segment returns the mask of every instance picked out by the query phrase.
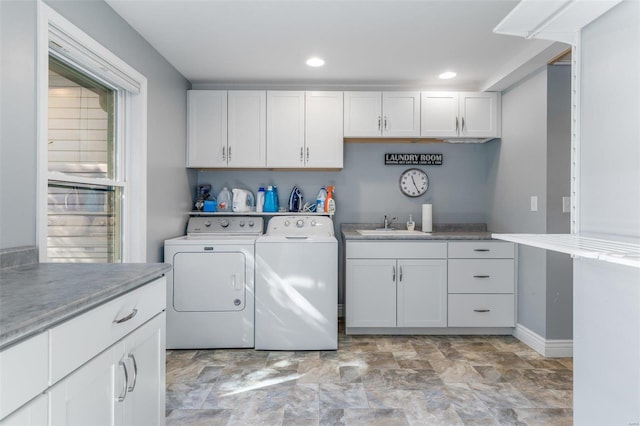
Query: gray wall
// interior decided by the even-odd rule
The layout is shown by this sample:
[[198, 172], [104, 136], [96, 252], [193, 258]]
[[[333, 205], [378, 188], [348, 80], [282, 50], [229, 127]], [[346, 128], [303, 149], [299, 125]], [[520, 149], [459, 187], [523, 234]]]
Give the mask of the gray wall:
[[[502, 141], [493, 147], [494, 152], [490, 153], [488, 223], [493, 232], [516, 233], [570, 233], [569, 213], [562, 213], [562, 197], [570, 195], [570, 82], [571, 69], [567, 66], [548, 66], [503, 92]], [[518, 323], [546, 339], [572, 339], [572, 277], [571, 260], [569, 256], [526, 246], [519, 246], [518, 279]], [[530, 208], [530, 198], [533, 194], [538, 197], [538, 211], [532, 212]]]
[[[581, 44], [582, 51], [580, 193], [580, 231], [640, 237], [640, 109], [640, 2], [626, 0], [583, 30]], [[574, 423], [582, 425], [631, 424], [640, 422], [640, 281], [640, 269], [577, 258], [574, 263], [575, 334], [574, 351]]]
[[[482, 144], [345, 143], [344, 167], [341, 171], [321, 172], [268, 171], [202, 171], [198, 173], [198, 182], [213, 184], [213, 193], [219, 192], [223, 186], [251, 189], [254, 193], [260, 185], [277, 184], [281, 205], [286, 205], [291, 189], [295, 185], [302, 189], [305, 200], [313, 201], [322, 185], [336, 185], [336, 211], [334, 222], [338, 236], [341, 223], [382, 222], [385, 214], [397, 217], [397, 226], [404, 228], [409, 214], [413, 214], [414, 221], [421, 226], [421, 203], [433, 203], [433, 223], [486, 222], [487, 166], [487, 155], [491, 145], [498, 142], [494, 141]], [[427, 194], [415, 200], [401, 194], [399, 188], [399, 176], [408, 166], [384, 166], [384, 153], [444, 153], [443, 166], [422, 166], [429, 176], [430, 184]], [[341, 282], [339, 301], [343, 302], [344, 286]]]
[[[190, 188], [195, 184], [195, 172], [185, 170], [186, 118], [186, 92], [191, 86], [162, 56], [103, 1], [59, 1], [49, 0], [48, 4], [66, 18], [141, 73], [148, 79], [147, 202], [147, 261], [161, 261], [164, 239], [183, 232], [184, 217], [191, 204]], [[35, 227], [36, 150], [35, 127], [35, 65], [36, 3], [32, 1], [4, 1], [0, 2], [2, 9], [2, 196], [2, 248], [36, 244]], [[12, 123], [11, 128], [5, 130], [4, 123]], [[19, 182], [19, 185], [8, 185], [7, 182]], [[8, 62], [5, 57], [16, 59]]]
[[36, 125], [35, 49], [36, 43], [36, 3], [32, 1], [4, 1], [0, 2], [0, 66], [0, 248], [4, 248], [36, 244]]
[[[492, 164], [489, 181], [489, 226], [494, 232], [513, 233], [546, 233], [546, 192], [547, 154], [546, 150], [547, 90], [547, 70], [542, 70], [502, 94], [502, 139], [492, 156]], [[546, 256], [544, 250], [523, 246], [519, 246], [518, 278], [518, 322], [544, 338], [546, 334]], [[538, 212], [530, 212], [530, 198], [533, 194], [538, 196]]]

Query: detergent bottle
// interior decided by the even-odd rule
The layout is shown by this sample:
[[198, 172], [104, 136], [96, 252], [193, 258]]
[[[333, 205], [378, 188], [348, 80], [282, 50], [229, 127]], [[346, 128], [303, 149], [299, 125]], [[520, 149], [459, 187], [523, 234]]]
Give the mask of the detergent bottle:
[[325, 202], [327, 195], [326, 188], [322, 187], [318, 194], [316, 198], [316, 212], [321, 213], [325, 211]]
[[222, 212], [232, 212], [232, 195], [228, 188], [224, 187], [218, 195], [217, 200], [217, 211]]
[[324, 211], [328, 213], [335, 213], [336, 206], [335, 204], [335, 200], [333, 196], [334, 190], [335, 192], [335, 187], [333, 186], [328, 186], [327, 189], [327, 196], [325, 202], [325, 207]]

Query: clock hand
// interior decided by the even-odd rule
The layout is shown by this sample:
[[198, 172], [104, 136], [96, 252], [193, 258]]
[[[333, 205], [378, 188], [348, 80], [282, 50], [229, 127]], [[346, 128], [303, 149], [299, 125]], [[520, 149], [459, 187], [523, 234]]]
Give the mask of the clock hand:
[[411, 178], [413, 182], [414, 186], [419, 193], [419, 190], [415, 181], [414, 177], [412, 175]]

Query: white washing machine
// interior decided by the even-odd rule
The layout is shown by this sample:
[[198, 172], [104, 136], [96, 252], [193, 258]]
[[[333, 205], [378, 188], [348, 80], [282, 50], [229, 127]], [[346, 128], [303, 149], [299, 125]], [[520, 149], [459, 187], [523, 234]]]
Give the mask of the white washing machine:
[[255, 241], [262, 233], [264, 220], [260, 217], [209, 217], [191, 217], [187, 227], [187, 235], [165, 241], [165, 261], [174, 267], [167, 277], [166, 344], [169, 349], [217, 348], [250, 348], [254, 346], [254, 297]]
[[277, 216], [270, 219], [266, 233], [256, 240], [256, 286], [255, 349], [270, 350], [337, 350], [338, 259], [337, 241], [334, 235], [333, 221], [328, 217], [320, 216]]

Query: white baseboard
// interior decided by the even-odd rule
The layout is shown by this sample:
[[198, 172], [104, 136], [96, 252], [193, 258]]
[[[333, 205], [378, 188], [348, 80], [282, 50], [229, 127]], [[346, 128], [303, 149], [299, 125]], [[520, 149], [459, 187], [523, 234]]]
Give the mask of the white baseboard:
[[542, 337], [521, 324], [518, 323], [512, 335], [545, 357], [551, 358], [572, 357], [573, 355], [573, 340], [547, 340]]

